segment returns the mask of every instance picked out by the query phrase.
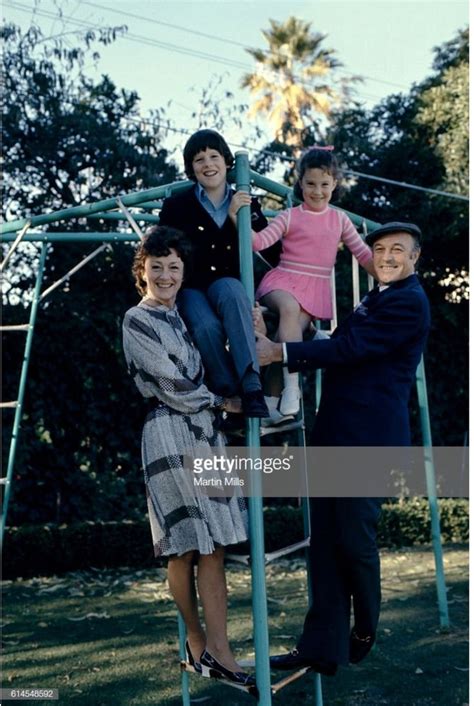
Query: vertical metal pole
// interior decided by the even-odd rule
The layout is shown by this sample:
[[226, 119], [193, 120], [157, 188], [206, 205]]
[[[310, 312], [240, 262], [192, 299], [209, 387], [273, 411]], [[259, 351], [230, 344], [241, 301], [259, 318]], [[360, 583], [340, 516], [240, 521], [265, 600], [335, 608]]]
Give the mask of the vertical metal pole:
[[[270, 706], [272, 702], [269, 660], [268, 618], [265, 577], [262, 484], [260, 474], [253, 472], [251, 476], [251, 495], [248, 499], [251, 549], [252, 597], [257, 686], [259, 691], [259, 705]], [[253, 306], [254, 296], [253, 263], [252, 257], [250, 207], [239, 208], [238, 220], [240, 263], [241, 280]], [[236, 189], [249, 193], [250, 181], [248, 158], [247, 152], [239, 151], [236, 155]], [[246, 421], [246, 442], [251, 452], [257, 454], [260, 447], [259, 420], [253, 418]]]
[[[316, 673], [313, 678], [314, 690], [314, 700], [315, 706], [323, 706], [323, 699], [321, 677], [320, 673]], [[302, 507], [303, 511], [304, 533], [306, 537], [311, 531], [309, 498], [303, 498]], [[309, 548], [306, 548], [307, 578], [308, 576], [308, 601], [311, 606], [312, 600], [312, 588], [311, 575], [309, 561]], [[305, 455], [306, 453], [306, 446], [305, 448]]]
[[353, 254], [352, 257], [352, 277], [353, 299], [353, 309], [360, 303], [360, 285], [359, 268], [359, 264], [357, 260]]
[[439, 614], [441, 627], [449, 627], [449, 619], [447, 597], [444, 572], [440, 526], [437, 499], [435, 471], [433, 459], [428, 399], [424, 362], [423, 356], [417, 370], [416, 379], [417, 393], [420, 412], [421, 426], [424, 451], [424, 459], [426, 479], [431, 520], [431, 532], [436, 572], [436, 580]]
[[43, 243], [41, 249], [38, 270], [30, 314], [29, 326], [27, 334], [20, 378], [19, 388], [9, 452], [7, 472], [5, 479], [5, 490], [0, 536], [2, 546], [10, 495], [12, 478], [18, 439], [21, 423], [24, 395], [25, 391], [32, 344], [34, 329], [40, 297], [40, 293], [46, 257], [47, 244]]
[[[187, 657], [185, 648], [186, 636], [186, 628], [182, 617], [180, 613], [178, 613], [178, 625], [180, 659], [187, 661]], [[190, 706], [189, 681], [189, 675], [186, 671], [182, 670], [181, 675], [182, 697], [182, 702], [183, 706]]]

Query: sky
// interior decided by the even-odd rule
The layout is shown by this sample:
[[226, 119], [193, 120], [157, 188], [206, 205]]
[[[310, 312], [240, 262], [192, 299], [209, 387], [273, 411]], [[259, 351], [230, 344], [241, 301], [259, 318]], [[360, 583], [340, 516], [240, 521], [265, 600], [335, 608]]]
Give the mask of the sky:
[[[358, 86], [357, 97], [368, 109], [391, 93], [408, 92], [413, 83], [418, 83], [430, 74], [434, 48], [454, 37], [457, 31], [468, 24], [469, 6], [467, 0], [436, 1], [432, 0], [344, 0], [316, 0], [309, 2], [278, 0], [212, 0], [102, 0], [95, 2], [80, 0], [3, 0], [2, 17], [25, 28], [30, 24], [35, 5], [37, 9], [35, 18], [47, 36], [64, 35], [64, 40], [74, 43], [74, 31], [86, 26], [128, 25], [128, 32], [108, 47], [100, 47], [101, 57], [96, 70], [91, 63], [87, 71], [96, 78], [107, 73], [118, 87], [136, 90], [140, 96], [143, 116], [151, 109], [163, 108], [175, 127], [191, 133], [197, 126], [191, 115], [199, 103], [201, 92], [212, 82], [222, 81], [214, 93], [218, 98], [226, 89], [234, 94], [236, 103], [251, 103], [250, 93], [239, 88], [242, 74], [254, 70], [254, 62], [244, 47], [268, 48], [261, 30], [269, 28], [269, 18], [282, 22], [292, 15], [311, 23], [312, 30], [327, 35], [323, 47], [335, 49], [344, 66], [340, 74], [364, 76], [364, 82]], [[166, 146], [181, 148], [187, 136], [170, 132]], [[242, 136], [236, 128], [230, 126], [225, 136], [235, 145]], [[62, 22], [58, 21], [58, 6], [63, 14]], [[266, 130], [266, 122], [259, 124]]]

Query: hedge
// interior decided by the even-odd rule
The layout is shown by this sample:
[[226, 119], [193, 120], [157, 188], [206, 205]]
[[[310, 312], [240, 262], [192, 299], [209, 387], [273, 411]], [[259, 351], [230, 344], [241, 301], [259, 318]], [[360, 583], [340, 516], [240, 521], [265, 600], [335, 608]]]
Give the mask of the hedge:
[[[38, 525], [7, 528], [3, 561], [3, 579], [56, 574], [92, 567], [109, 568], [122, 566], [139, 567], [151, 566], [157, 563], [153, 556], [148, 521], [145, 517], [142, 521], [86, 522], [67, 525]], [[384, 547], [399, 547], [417, 544], [429, 544], [431, 540], [431, 528], [428, 501], [422, 498], [384, 504], [379, 529], [379, 546]], [[271, 551], [298, 541], [303, 538], [303, 523], [301, 511], [296, 507], [277, 506], [264, 509], [266, 551]], [[442, 541], [447, 542], [467, 542], [469, 533], [468, 510], [468, 501], [464, 499], [439, 499], [439, 506]], [[243, 552], [249, 549], [243, 545], [238, 549]]]

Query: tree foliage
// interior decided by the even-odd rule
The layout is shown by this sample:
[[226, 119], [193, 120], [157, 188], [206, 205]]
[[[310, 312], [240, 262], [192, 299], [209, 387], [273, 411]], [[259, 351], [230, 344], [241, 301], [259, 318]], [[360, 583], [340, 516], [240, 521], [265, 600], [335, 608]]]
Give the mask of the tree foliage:
[[365, 110], [359, 107], [343, 111], [335, 117], [330, 130], [330, 139], [348, 167], [354, 171], [397, 181], [403, 184], [390, 184], [363, 178], [350, 179], [345, 195], [338, 205], [379, 222], [396, 220], [417, 222], [424, 233], [423, 251], [419, 269], [432, 306], [433, 326], [426, 357], [435, 444], [463, 444], [467, 428], [467, 406], [468, 275], [468, 202], [404, 187], [403, 182], [464, 197], [468, 192], [468, 34], [464, 30], [453, 40], [435, 50], [434, 73], [409, 93], [391, 96], [372, 110]]
[[4, 88], [3, 147], [5, 170], [4, 213], [11, 218], [27, 213], [70, 206], [125, 191], [143, 188], [145, 184], [159, 184], [173, 172], [166, 163], [166, 152], [160, 145], [160, 136], [139, 119], [139, 96], [134, 92], [118, 89], [106, 74], [96, 83], [83, 73], [83, 60], [92, 53], [93, 42], [106, 44], [113, 40], [117, 30], [103, 30], [96, 36], [88, 31], [82, 46], [66, 50], [58, 39], [51, 48], [39, 28], [33, 25], [25, 34], [16, 26], [9, 24], [2, 27], [1, 33], [4, 44], [3, 64]]
[[[141, 475], [139, 470], [142, 406], [126, 372], [121, 349], [121, 320], [126, 309], [138, 300], [130, 275], [132, 248], [124, 244], [102, 253], [51, 295], [40, 309], [36, 326], [13, 489], [11, 521], [50, 521], [101, 516], [105, 519], [132, 516], [144, 510]], [[5, 110], [3, 144], [5, 167], [4, 215], [10, 218], [72, 206], [174, 181], [177, 173], [161, 143], [161, 136], [140, 120], [138, 94], [118, 89], [107, 75], [94, 82], [83, 73], [83, 63], [93, 58], [95, 43], [113, 41], [114, 30], [95, 36], [85, 35], [83, 43], [70, 51], [57, 42], [52, 48], [36, 26], [24, 33], [10, 24], [2, 28], [4, 43]], [[20, 247], [6, 275], [5, 323], [25, 322], [28, 312], [17, 296], [34, 283], [34, 258]], [[49, 247], [43, 286], [47, 287], [98, 245], [60, 244]], [[6, 399], [16, 399], [24, 339], [9, 333], [4, 349]], [[75, 221], [51, 224], [49, 230], [104, 231], [116, 229], [116, 221]], [[11, 424], [4, 424], [4, 450], [8, 451]]]
[[[280, 23], [270, 18], [270, 29], [262, 31], [268, 45], [268, 50], [252, 49], [247, 50], [257, 63], [256, 72], [245, 74], [241, 82], [242, 87], [248, 88], [256, 98], [250, 112], [250, 117], [267, 116], [274, 129], [275, 139], [294, 145], [301, 145], [301, 134], [310, 124], [314, 129], [319, 117], [328, 118], [336, 107], [348, 96], [350, 83], [346, 80], [335, 87], [334, 70], [342, 65], [333, 49], [323, 48], [326, 35], [311, 30], [311, 23], [290, 16], [286, 21]], [[317, 132], [321, 133], [318, 123]]]

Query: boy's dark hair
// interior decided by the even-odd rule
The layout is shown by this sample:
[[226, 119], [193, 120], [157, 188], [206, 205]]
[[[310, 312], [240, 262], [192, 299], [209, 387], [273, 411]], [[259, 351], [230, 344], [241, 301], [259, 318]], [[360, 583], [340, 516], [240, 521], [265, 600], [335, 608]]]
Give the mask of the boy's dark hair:
[[184, 263], [184, 273], [187, 277], [191, 266], [193, 250], [192, 245], [187, 236], [180, 230], [167, 226], [163, 226], [157, 225], [150, 228], [144, 238], [139, 245], [135, 253], [132, 268], [136, 288], [141, 295], [145, 296], [147, 289], [146, 283], [143, 277], [146, 258], [150, 256], [159, 257], [167, 257], [173, 248]]
[[194, 133], [186, 142], [183, 152], [184, 163], [186, 176], [191, 180], [196, 181], [192, 163], [195, 156], [200, 152], [208, 148], [217, 150], [223, 157], [229, 170], [233, 166], [234, 158], [232, 153], [226, 141], [217, 131], [209, 129], [203, 129]]
[[323, 148], [314, 147], [310, 147], [301, 156], [296, 166], [297, 178], [293, 188], [294, 194], [299, 200], [303, 200], [303, 193], [300, 185], [300, 181], [308, 169], [318, 168], [331, 175], [334, 179], [339, 180], [340, 176], [338, 163], [337, 159], [332, 150]]

